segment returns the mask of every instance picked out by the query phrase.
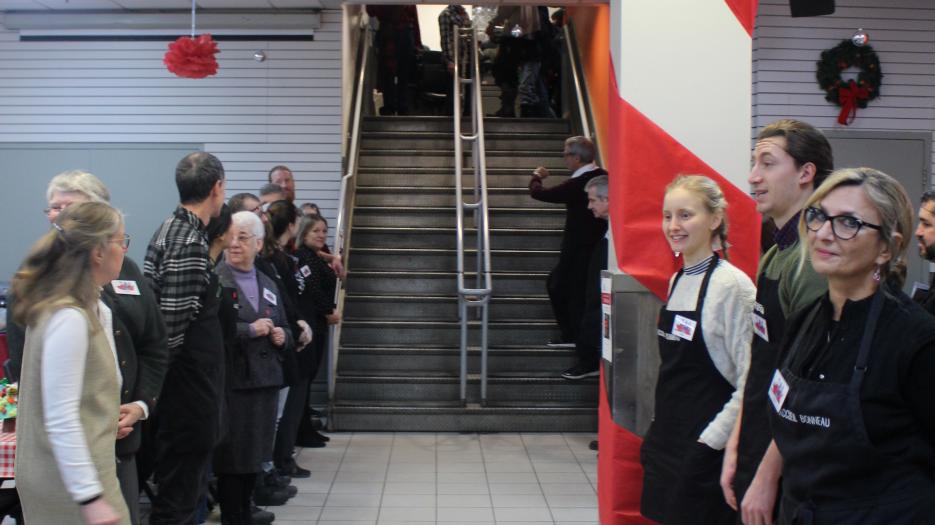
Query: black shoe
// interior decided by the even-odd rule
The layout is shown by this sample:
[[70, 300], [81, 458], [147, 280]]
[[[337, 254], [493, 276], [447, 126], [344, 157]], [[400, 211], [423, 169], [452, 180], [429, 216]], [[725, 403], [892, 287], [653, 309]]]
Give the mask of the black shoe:
[[586, 378], [599, 376], [599, 369], [593, 365], [583, 364], [585, 363], [579, 363], [579, 364], [561, 373], [561, 377], [570, 380], [578, 380]]
[[589, 442], [588, 448], [593, 451], [598, 451], [598, 441], [596, 440]]
[[263, 506], [278, 506], [283, 505], [288, 501], [289, 497], [286, 491], [282, 489], [267, 487], [263, 486], [259, 486], [254, 489], [254, 501], [256, 505]]
[[303, 469], [293, 462], [292, 464], [285, 466], [279, 468], [279, 472], [284, 475], [287, 475], [293, 478], [300, 479], [308, 478], [311, 476], [311, 472], [307, 469]]
[[558, 339], [556, 340], [551, 340], [546, 343], [546, 346], [553, 348], [574, 348], [576, 345], [572, 342], [566, 342]]
[[282, 476], [277, 473], [275, 469], [268, 472], [263, 473], [263, 484], [271, 487], [283, 489], [290, 486], [291, 479], [287, 476]]
[[316, 431], [306, 431], [299, 434], [296, 439], [296, 446], [306, 448], [321, 448], [326, 446], [326, 442], [318, 437], [325, 437]]
[[253, 525], [269, 525], [274, 522], [275, 518], [275, 514], [271, 512], [261, 509], [255, 506], [251, 507], [251, 517]]
[[310, 432], [306, 437], [310, 438], [309, 441], [320, 441], [325, 443], [330, 442], [330, 438], [326, 435], [322, 434], [316, 430], [317, 431]]
[[495, 112], [493, 116], [503, 118], [515, 118], [515, 112], [513, 108], [506, 108], [502, 107], [496, 112]]

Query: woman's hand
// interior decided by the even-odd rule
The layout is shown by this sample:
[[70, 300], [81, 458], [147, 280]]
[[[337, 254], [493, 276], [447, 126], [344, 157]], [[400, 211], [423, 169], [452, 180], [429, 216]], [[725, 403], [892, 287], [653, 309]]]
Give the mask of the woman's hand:
[[272, 320], [268, 318], [262, 318], [257, 320], [250, 324], [250, 325], [253, 330], [256, 337], [264, 337], [270, 335], [270, 334], [274, 327]]
[[279, 327], [274, 327], [271, 332], [270, 337], [272, 341], [275, 346], [279, 347], [283, 346], [286, 340], [285, 332], [283, 328]]
[[740, 431], [742, 418], [742, 408], [741, 406], [733, 429], [726, 444], [720, 479], [720, 485], [726, 501], [729, 506], [737, 512], [739, 509], [735, 491], [733, 485], [736, 473]]
[[335, 313], [328, 314], [326, 317], [327, 323], [330, 325], [338, 324], [341, 320], [341, 316], [340, 314], [335, 312]]
[[80, 507], [82, 518], [87, 525], [119, 525], [120, 521], [120, 516], [106, 500], [101, 498]]
[[140, 420], [144, 416], [143, 409], [136, 403], [128, 403], [120, 406], [117, 439], [123, 439], [131, 433], [136, 422]]
[[343, 264], [343, 260], [341, 256], [335, 255], [330, 262], [330, 266], [340, 280], [346, 280], [346, 270]]
[[302, 332], [299, 337], [298, 342], [299, 343], [296, 347], [297, 352], [301, 351], [305, 346], [312, 342], [313, 336], [311, 328], [306, 321], [302, 320], [298, 320], [297, 323], [301, 328]]

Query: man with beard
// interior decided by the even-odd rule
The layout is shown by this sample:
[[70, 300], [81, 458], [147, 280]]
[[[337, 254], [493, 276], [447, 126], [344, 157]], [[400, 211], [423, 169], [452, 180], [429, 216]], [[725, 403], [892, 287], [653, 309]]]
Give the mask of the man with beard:
[[[935, 190], [929, 190], [922, 195], [919, 213], [919, 223], [915, 233], [917, 238], [920, 255], [929, 262], [935, 262]], [[914, 297], [929, 313], [935, 315], [935, 275], [929, 285], [929, 290], [918, 298]]]

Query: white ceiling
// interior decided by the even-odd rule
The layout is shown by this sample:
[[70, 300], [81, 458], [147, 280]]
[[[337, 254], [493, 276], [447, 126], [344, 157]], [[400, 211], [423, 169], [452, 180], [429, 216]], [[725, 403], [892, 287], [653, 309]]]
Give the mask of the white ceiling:
[[[187, 9], [191, 7], [191, 0], [0, 0], [0, 11], [21, 10], [142, 10]], [[444, 0], [303, 0], [196, 0], [197, 8], [204, 9], [299, 9], [339, 8], [343, 3], [358, 4], [368, 3], [375, 4], [396, 4], [400, 3], [419, 4], [445, 4]], [[542, 4], [542, 0], [475, 0], [467, 3], [478, 5], [520, 4], [533, 5]], [[606, 4], [609, 0], [552, 0], [549, 5]]]

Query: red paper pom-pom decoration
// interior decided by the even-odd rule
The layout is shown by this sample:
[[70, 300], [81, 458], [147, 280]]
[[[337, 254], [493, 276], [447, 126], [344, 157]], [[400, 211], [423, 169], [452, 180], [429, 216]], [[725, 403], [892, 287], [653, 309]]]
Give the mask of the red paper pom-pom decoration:
[[164, 63], [169, 71], [180, 77], [191, 78], [203, 78], [217, 73], [218, 63], [214, 55], [219, 52], [216, 42], [212, 39], [210, 34], [202, 34], [195, 38], [187, 37], [182, 37], [169, 44], [169, 49], [164, 58]]

